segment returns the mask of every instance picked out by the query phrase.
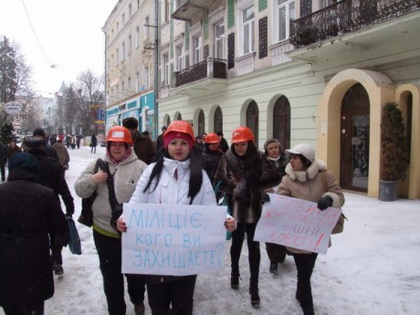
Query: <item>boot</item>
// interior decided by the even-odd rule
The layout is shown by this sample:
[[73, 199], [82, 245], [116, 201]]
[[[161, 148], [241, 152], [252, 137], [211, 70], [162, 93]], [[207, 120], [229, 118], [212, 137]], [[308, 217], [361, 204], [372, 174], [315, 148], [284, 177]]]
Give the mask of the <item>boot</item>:
[[53, 268], [55, 275], [63, 275], [64, 271], [62, 265], [54, 263]]
[[260, 298], [258, 292], [258, 288], [254, 288], [250, 287], [249, 290], [251, 301], [251, 305], [256, 308], [258, 308], [260, 304]]
[[275, 275], [277, 274], [278, 267], [278, 263], [276, 262], [270, 262], [269, 272]]
[[302, 310], [304, 315], [315, 315], [313, 306], [301, 306]]
[[239, 275], [236, 275], [232, 274], [231, 277], [230, 281], [231, 285], [231, 288], [235, 290], [239, 289]]

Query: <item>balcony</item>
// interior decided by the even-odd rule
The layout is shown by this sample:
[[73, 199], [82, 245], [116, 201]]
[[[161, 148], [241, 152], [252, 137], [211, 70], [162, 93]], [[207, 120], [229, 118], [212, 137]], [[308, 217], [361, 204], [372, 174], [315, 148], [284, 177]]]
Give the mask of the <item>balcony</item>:
[[420, 0], [344, 0], [308, 15], [300, 18], [292, 22], [292, 33], [290, 42], [297, 48], [321, 41], [339, 35], [355, 31], [362, 28], [419, 10], [420, 6]]
[[203, 16], [204, 9], [208, 9], [210, 5], [210, 1], [206, 0], [175, 0], [175, 10], [172, 15], [173, 18], [179, 20], [190, 21], [198, 16]]
[[208, 56], [207, 60], [202, 61], [187, 68], [181, 70], [175, 73], [176, 84], [175, 87], [178, 87], [204, 79], [211, 79], [215, 78], [226, 79], [227, 71], [226, 61], [222, 59], [216, 59]]

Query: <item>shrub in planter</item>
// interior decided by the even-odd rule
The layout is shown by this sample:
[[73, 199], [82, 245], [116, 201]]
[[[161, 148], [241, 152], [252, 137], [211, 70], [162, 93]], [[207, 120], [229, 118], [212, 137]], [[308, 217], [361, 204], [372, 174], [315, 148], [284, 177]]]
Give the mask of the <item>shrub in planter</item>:
[[405, 128], [401, 111], [396, 102], [389, 102], [384, 105], [383, 112], [381, 130], [382, 160], [382, 170], [381, 177], [382, 181], [390, 182], [394, 182], [394, 188], [389, 190], [394, 191], [395, 196], [382, 196], [384, 193], [382, 187], [380, 187], [380, 199], [383, 200], [390, 201], [392, 200], [385, 200], [389, 198], [395, 201], [396, 197], [396, 181], [405, 179], [407, 175], [407, 170], [409, 163], [409, 159], [406, 141]]

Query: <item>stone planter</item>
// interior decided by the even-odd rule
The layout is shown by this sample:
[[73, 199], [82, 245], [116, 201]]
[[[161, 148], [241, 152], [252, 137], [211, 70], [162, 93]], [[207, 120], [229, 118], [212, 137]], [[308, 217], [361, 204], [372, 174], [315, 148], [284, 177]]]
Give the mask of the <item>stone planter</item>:
[[397, 198], [397, 190], [398, 186], [397, 185], [397, 181], [390, 181], [380, 180], [379, 195], [379, 200], [384, 201], [395, 201]]

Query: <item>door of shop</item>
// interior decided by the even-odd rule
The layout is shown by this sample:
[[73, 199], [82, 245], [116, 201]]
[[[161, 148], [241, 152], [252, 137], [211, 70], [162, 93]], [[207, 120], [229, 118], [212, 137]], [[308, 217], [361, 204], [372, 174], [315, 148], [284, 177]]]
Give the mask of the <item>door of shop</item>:
[[340, 184], [342, 188], [351, 190], [367, 192], [369, 169], [369, 144], [370, 116], [369, 112], [370, 106], [368, 95], [362, 84], [354, 84], [346, 93], [343, 99], [341, 114], [341, 143]]

